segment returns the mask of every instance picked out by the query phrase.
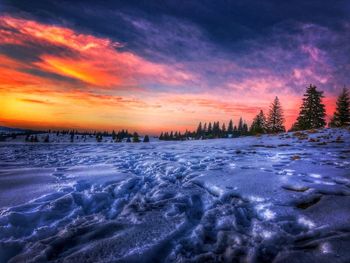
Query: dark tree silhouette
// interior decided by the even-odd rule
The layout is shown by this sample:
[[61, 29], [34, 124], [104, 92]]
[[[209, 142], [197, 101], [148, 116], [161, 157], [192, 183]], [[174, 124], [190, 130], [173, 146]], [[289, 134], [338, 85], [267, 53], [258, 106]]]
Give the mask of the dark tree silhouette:
[[146, 134], [143, 140], [143, 142], [149, 142], [150, 140], [149, 141], [149, 136], [147, 135]]
[[233, 122], [234, 121], [230, 120], [228, 125], [227, 132], [229, 134], [233, 135], [234, 130], [233, 126]]
[[310, 84], [310, 86], [306, 88], [306, 93], [304, 94], [303, 103], [300, 109], [300, 112], [296, 122], [293, 126], [293, 130], [305, 130], [310, 129], [321, 128], [326, 125], [325, 116], [326, 116], [325, 111], [325, 106], [322, 102], [323, 95], [323, 91], [318, 91], [316, 86]]
[[250, 128], [250, 130], [251, 134], [255, 135], [256, 134], [261, 134], [266, 133], [267, 130], [266, 125], [266, 118], [262, 110], [261, 110], [259, 114], [255, 117]]
[[271, 104], [267, 120], [267, 128], [268, 132], [272, 133], [285, 132], [284, 120], [282, 108], [279, 100], [277, 96], [276, 96], [272, 104]]
[[140, 142], [139, 136], [135, 131], [133, 134], [133, 139], [132, 139], [134, 143], [136, 143]]
[[347, 89], [344, 88], [339, 96], [338, 96], [336, 104], [336, 110], [330, 124], [331, 127], [341, 127], [350, 125], [350, 97]]

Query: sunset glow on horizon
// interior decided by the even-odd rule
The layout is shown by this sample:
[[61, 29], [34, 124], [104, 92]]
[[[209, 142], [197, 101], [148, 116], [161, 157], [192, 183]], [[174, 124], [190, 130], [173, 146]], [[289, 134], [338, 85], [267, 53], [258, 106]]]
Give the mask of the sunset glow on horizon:
[[[336, 97], [342, 88], [349, 85], [350, 58], [344, 54], [350, 50], [349, 38], [350, 24], [340, 20], [336, 29], [331, 25], [320, 25], [316, 21], [296, 22], [290, 25], [282, 22], [266, 26], [264, 35], [257, 33], [246, 37], [240, 36], [228, 43], [226, 39], [215, 38], [203, 22], [193, 21], [166, 13], [158, 20], [121, 9], [113, 14], [102, 8], [90, 18], [96, 20], [96, 26], [80, 17], [69, 20], [64, 12], [57, 14], [56, 20], [36, 16], [33, 10], [20, 10], [25, 7], [8, 5], [0, 17], [0, 125], [5, 126], [38, 129], [117, 130], [122, 128], [156, 135], [165, 130], [194, 130], [199, 122], [221, 121], [226, 123], [232, 118], [235, 125], [241, 116], [249, 123], [261, 109], [267, 113], [271, 102], [277, 95], [282, 104], [286, 121], [286, 128], [290, 128], [297, 116], [305, 88], [311, 83], [324, 91], [327, 115], [333, 114]], [[114, 25], [103, 24], [103, 11]], [[95, 7], [91, 6], [91, 10], [82, 11], [90, 14]], [[335, 48], [343, 45], [343, 52]]]

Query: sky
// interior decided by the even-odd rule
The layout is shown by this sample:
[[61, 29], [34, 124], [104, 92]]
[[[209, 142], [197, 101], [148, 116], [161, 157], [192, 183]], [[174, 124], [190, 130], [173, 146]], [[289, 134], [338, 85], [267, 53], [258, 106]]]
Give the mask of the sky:
[[272, 100], [278, 95], [283, 107], [287, 129], [294, 122], [298, 114], [304, 91], [308, 85], [314, 84], [324, 92], [328, 119], [334, 110], [336, 97], [342, 88], [350, 86], [350, 1], [315, 1], [311, 0], [281, 1], [276, 0], [212, 1], [207, 0], [195, 1], [143, 1], [139, 0], [117, 1], [15, 1], [0, 1], [0, 125], [4, 126], [40, 129], [53, 129], [72, 128], [82, 130], [108, 130], [125, 128], [155, 135], [161, 131], [195, 129], [199, 121], [206, 122], [213, 121], [228, 122], [231, 118], [236, 125], [241, 115], [249, 124], [260, 109], [267, 113]]

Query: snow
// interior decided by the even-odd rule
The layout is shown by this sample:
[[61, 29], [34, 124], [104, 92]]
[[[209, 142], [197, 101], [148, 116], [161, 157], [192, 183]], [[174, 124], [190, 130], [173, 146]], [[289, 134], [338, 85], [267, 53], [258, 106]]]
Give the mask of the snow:
[[[113, 143], [109, 137], [98, 144], [94, 138], [76, 138], [71, 144], [69, 135], [50, 134], [50, 143], [24, 143], [24, 137], [18, 136], [0, 144], [0, 262], [44, 262], [48, 261], [81, 262], [228, 262], [236, 261], [257, 262], [350, 262], [350, 228], [350, 132], [346, 129], [325, 129], [299, 136], [288, 133], [272, 136], [248, 137], [199, 141], [165, 142], [151, 138], [151, 143]], [[43, 141], [44, 134], [39, 136], [39, 141]]]

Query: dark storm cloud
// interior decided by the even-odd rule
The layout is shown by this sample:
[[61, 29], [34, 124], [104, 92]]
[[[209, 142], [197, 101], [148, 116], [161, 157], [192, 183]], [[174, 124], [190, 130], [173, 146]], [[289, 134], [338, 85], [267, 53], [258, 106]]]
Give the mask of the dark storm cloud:
[[[174, 22], [193, 24], [201, 30], [210, 41], [223, 48], [243, 48], [239, 44], [242, 40], [264, 38], [272, 33], [274, 27], [284, 25], [286, 30], [296, 30], [293, 23], [311, 23], [337, 30], [341, 28], [342, 23], [349, 20], [350, 6], [350, 1], [292, 1], [294, 2], [276, 0], [262, 1], [247, 0], [243, 1], [146, 1], [73, 1], [51, 1], [33, 1], [29, 3], [25, 1], [4, 1], [4, 10], [17, 14], [21, 13], [35, 18], [44, 22], [67, 23], [72, 26], [109, 37], [113, 37], [122, 42], [127, 42], [130, 48], [141, 46], [138, 42], [143, 40], [138, 35], [140, 30], [124, 18], [132, 17], [158, 24], [172, 18]], [[162, 52], [170, 52], [165, 45]], [[169, 43], [170, 48], [172, 43]]]

